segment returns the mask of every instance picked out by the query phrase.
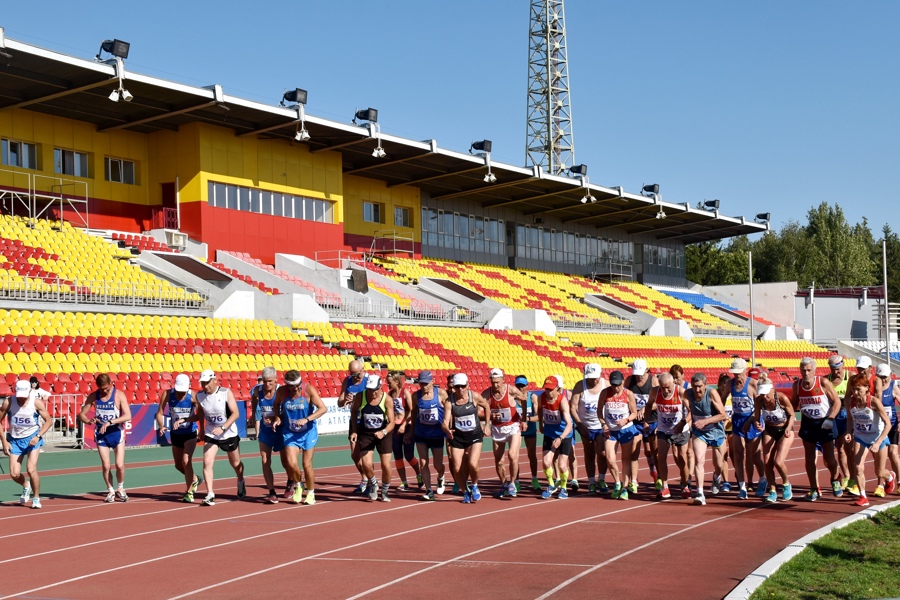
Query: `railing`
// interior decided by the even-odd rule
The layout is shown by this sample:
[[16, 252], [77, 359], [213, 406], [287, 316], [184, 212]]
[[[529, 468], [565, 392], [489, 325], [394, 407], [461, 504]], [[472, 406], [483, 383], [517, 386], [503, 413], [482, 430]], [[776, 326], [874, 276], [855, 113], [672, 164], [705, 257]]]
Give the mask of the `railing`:
[[152, 211], [152, 229], [171, 229], [175, 230], [179, 229], [178, 216], [178, 212], [176, 208], [158, 207], [154, 207]]
[[620, 318], [624, 323], [606, 321], [585, 315], [554, 314], [550, 316], [554, 324], [560, 329], [578, 330], [583, 329], [591, 330], [622, 331], [630, 331], [634, 329], [633, 323], [629, 320]]
[[438, 305], [412, 302], [409, 307], [400, 307], [396, 302], [373, 302], [362, 299], [352, 299], [328, 297], [316, 294], [316, 301], [329, 315], [334, 320], [365, 319], [415, 321], [429, 321], [442, 322], [484, 324], [487, 320], [481, 311], [460, 306], [453, 306], [448, 308]]
[[4, 278], [0, 278], [0, 298], [15, 301], [31, 301], [99, 305], [128, 306], [148, 308], [168, 308], [201, 310], [211, 308], [208, 292], [174, 286], [135, 284], [101, 281], [63, 280], [59, 278], [18, 277], [14, 278], [8, 273]]
[[693, 333], [699, 335], [722, 337], [746, 337], [751, 334], [748, 329], [737, 330], [713, 327], [702, 327], [689, 325]]
[[326, 268], [343, 269], [349, 268], [350, 263], [366, 263], [366, 255], [364, 252], [341, 250], [327, 250], [325, 251], [317, 251], [314, 255], [314, 260]]
[[[0, 200], [4, 211], [13, 216], [20, 214], [28, 219], [32, 225], [53, 207], [58, 206], [58, 214], [54, 217], [60, 220], [68, 220], [74, 227], [89, 228], [88, 183], [84, 182], [6, 168], [0, 170]], [[67, 210], [71, 213], [68, 219], [66, 214]]]

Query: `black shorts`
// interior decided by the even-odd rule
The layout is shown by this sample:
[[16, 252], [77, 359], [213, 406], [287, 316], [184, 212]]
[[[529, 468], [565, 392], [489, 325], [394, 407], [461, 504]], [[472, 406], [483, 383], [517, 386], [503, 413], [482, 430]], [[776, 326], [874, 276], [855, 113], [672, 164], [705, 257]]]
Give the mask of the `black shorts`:
[[686, 428], [680, 434], [669, 434], [657, 429], [656, 434], [657, 438], [666, 441], [671, 446], [682, 447], [686, 445], [690, 439], [690, 430]]
[[416, 445], [421, 444], [425, 445], [428, 449], [434, 449], [443, 448], [445, 439], [444, 437], [431, 438], [427, 437], [423, 437], [418, 435], [414, 435], [414, 441]]
[[826, 430], [822, 428], [822, 424], [826, 419], [813, 419], [803, 416], [800, 425], [799, 436], [804, 442], [824, 444], [833, 443], [837, 436], [837, 427], [835, 426], [830, 430]]
[[219, 440], [212, 438], [208, 435], [204, 436], [205, 444], [212, 444], [217, 446], [225, 452], [231, 452], [239, 448], [240, 442], [240, 437], [236, 436]]
[[483, 443], [483, 433], [479, 430], [472, 432], [460, 432], [454, 431], [454, 435], [453, 438], [448, 440], [449, 446], [458, 449], [466, 449], [477, 443]]
[[392, 438], [390, 434], [385, 435], [383, 438], [379, 439], [376, 435], [377, 432], [360, 432], [357, 437], [356, 446], [356, 451], [359, 455], [376, 450], [379, 455], [391, 454], [392, 450]]
[[894, 424], [890, 430], [887, 437], [890, 445], [898, 445], [898, 438], [900, 438], [900, 424]]
[[767, 435], [776, 441], [782, 439], [786, 430], [786, 425], [778, 426], [769, 425], [767, 424], [764, 429], [764, 434]]
[[191, 441], [195, 441], [199, 438], [197, 432], [183, 433], [170, 432], [171, 446], [183, 449], [186, 443]]
[[543, 451], [552, 451], [557, 453], [557, 455], [568, 455], [572, 450], [572, 437], [563, 438], [557, 438], [562, 441], [557, 449], [553, 449], [552, 445], [554, 440], [557, 439], [544, 436], [543, 441]]

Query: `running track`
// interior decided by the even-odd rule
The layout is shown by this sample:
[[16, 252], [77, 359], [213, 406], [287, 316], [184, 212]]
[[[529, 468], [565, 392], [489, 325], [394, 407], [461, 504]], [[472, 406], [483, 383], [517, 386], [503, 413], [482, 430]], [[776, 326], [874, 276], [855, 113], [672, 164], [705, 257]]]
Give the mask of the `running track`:
[[[463, 505], [449, 493], [433, 503], [417, 502], [415, 493], [393, 493], [393, 503], [371, 503], [348, 494], [359, 478], [348, 465], [317, 469], [317, 505], [262, 505], [263, 484], [259, 474], [248, 478], [248, 499], [236, 501], [233, 478], [217, 482], [217, 506], [208, 508], [178, 503], [182, 489], [172, 468], [171, 484], [130, 489], [131, 502], [106, 505], [98, 493], [44, 499], [44, 510], [34, 512], [7, 501], [0, 510], [0, 568], [7, 574], [0, 583], [0, 598], [214, 598], [218, 599], [311, 594], [316, 598], [432, 598], [450, 590], [467, 598], [594, 598], [633, 598], [663, 593], [670, 598], [721, 598], [761, 563], [799, 537], [857, 510], [848, 498], [834, 499], [828, 491], [818, 503], [788, 502], [769, 506], [756, 499], [737, 501], [734, 492], [709, 499], [705, 508], [683, 500], [655, 501], [648, 485], [628, 502], [576, 493], [567, 500], [543, 501], [524, 489], [517, 499], [499, 500], [490, 497], [497, 484], [491, 456], [482, 456], [485, 498], [475, 505]], [[788, 462], [797, 499], [806, 492], [802, 449], [796, 441]], [[523, 475], [529, 473], [524, 448], [521, 455]], [[642, 482], [650, 479], [642, 456]], [[244, 454], [248, 466], [259, 461], [254, 455]], [[132, 468], [129, 483], [136, 484], [137, 471]], [[60, 469], [61, 476], [72, 476], [73, 469]], [[283, 488], [283, 473], [275, 476]]]

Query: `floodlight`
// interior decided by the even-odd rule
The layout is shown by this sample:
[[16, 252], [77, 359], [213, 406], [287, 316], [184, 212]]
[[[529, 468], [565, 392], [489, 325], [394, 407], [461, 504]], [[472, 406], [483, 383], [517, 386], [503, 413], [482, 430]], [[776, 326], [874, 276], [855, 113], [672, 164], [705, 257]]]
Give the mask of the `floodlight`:
[[372, 156], [378, 158], [382, 158], [386, 157], [386, 153], [382, 146], [379, 144], [374, 150], [372, 154]]
[[760, 221], [761, 222], [769, 223], [769, 222], [771, 218], [771, 213], [766, 212], [768, 213], [760, 213], [756, 215], [756, 220]]
[[588, 193], [581, 199], [581, 203], [584, 204], [590, 202], [590, 203], [594, 203], [598, 200], [594, 197], [589, 193]]
[[299, 88], [286, 91], [283, 95], [281, 104], [283, 107], [286, 103], [299, 104], [304, 105], [307, 103], [308, 91]]
[[668, 217], [661, 207], [659, 211], [656, 215], [656, 219], [664, 219]]
[[718, 211], [720, 207], [720, 200], [716, 199], [712, 200], [708, 200], [703, 203], [706, 208], [710, 208], [716, 211]]
[[295, 134], [295, 141], [307, 141], [310, 139], [310, 135], [308, 131], [304, 128], [305, 129], [299, 129]]
[[495, 183], [497, 180], [496, 176], [492, 173], [488, 172], [484, 177], [483, 179], [485, 183]]
[[357, 121], [367, 121], [373, 123], [377, 123], [378, 119], [378, 109], [368, 108], [367, 109], [357, 110], [354, 117], [353, 121], [354, 125]]
[[570, 174], [575, 175], [586, 176], [588, 169], [587, 165], [582, 164], [572, 166], [569, 170]]
[[124, 88], [120, 88], [119, 92], [121, 96], [122, 100], [126, 101], [124, 102], [129, 102], [133, 99], [133, 95], [125, 89]]
[[469, 152], [475, 151], [487, 153], [490, 153], [492, 149], [492, 144], [491, 140], [484, 140], [480, 141], [476, 141], [471, 144]]
[[101, 43], [101, 47], [96, 58], [99, 59], [101, 52], [105, 52], [117, 58], [126, 59], [128, 58], [130, 47], [130, 43], [115, 39], [113, 40], [105, 40]]
[[117, 89], [116, 89], [111, 92], [108, 99], [114, 102], [118, 102], [120, 98], [119, 90]]
[[642, 186], [642, 193], [652, 195], [658, 195], [660, 190], [659, 184], [651, 184]]

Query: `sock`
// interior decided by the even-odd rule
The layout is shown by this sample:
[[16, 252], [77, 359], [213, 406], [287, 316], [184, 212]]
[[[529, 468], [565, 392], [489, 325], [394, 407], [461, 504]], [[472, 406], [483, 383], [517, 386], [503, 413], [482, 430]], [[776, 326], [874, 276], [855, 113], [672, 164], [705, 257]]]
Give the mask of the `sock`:
[[375, 477], [373, 477], [368, 480], [368, 486], [372, 488], [373, 488], [377, 486], [377, 481]]
[[569, 472], [570, 471], [566, 470], [562, 472], [560, 478], [560, 487], [564, 489], [567, 487], [568, 480], [569, 476]]
[[385, 492], [389, 489], [390, 483], [391, 482], [384, 483], [386, 482], [382, 482], [382, 488]]
[[270, 488], [269, 491], [269, 495], [273, 495], [272, 496], [276, 495], [276, 493], [274, 489]]
[[601, 482], [605, 482], [605, 478], [606, 474], [605, 472], [603, 473], [599, 473], [598, 480]]
[[554, 470], [552, 467], [544, 470], [545, 475], [547, 479], [548, 485], [553, 488], [554, 482]]
[[740, 483], [739, 481], [739, 489], [742, 490], [746, 490], [746, 482], [741, 481]]
[[25, 482], [27, 483], [23, 486], [24, 490], [28, 490], [29, 491], [31, 490], [31, 486], [30, 482]]
[[112, 486], [108, 486], [108, 492], [113, 492], [115, 491], [113, 487]]
[[589, 485], [597, 483], [596, 482], [596, 478], [592, 476], [590, 476], [589, 475], [588, 480]]

